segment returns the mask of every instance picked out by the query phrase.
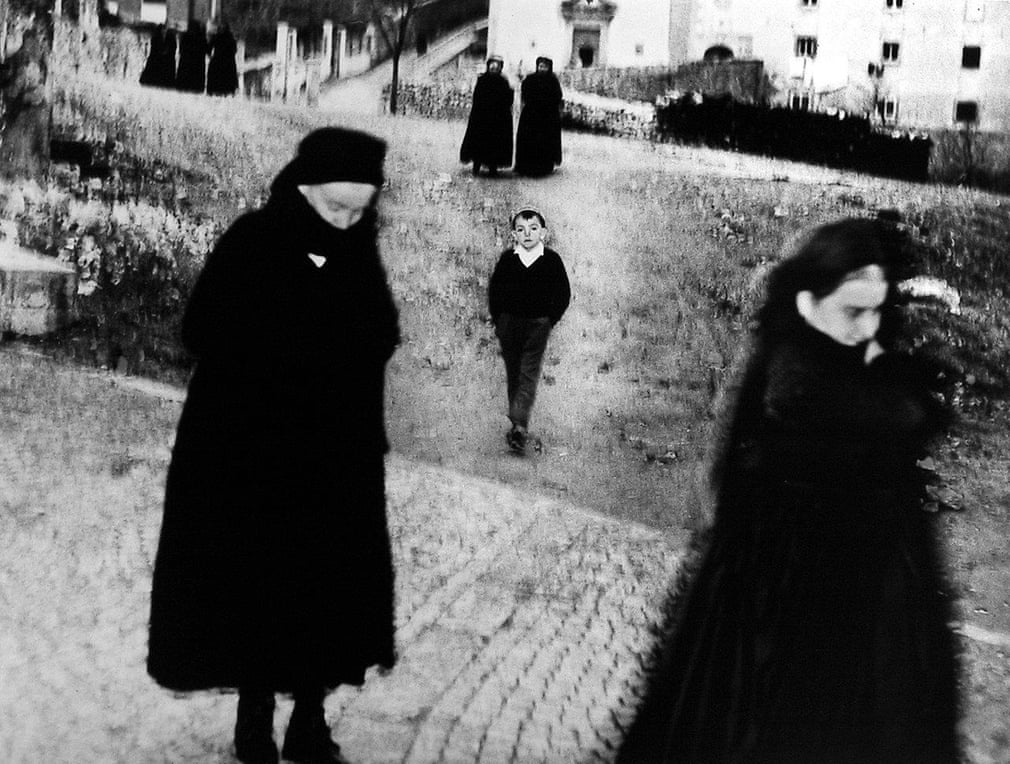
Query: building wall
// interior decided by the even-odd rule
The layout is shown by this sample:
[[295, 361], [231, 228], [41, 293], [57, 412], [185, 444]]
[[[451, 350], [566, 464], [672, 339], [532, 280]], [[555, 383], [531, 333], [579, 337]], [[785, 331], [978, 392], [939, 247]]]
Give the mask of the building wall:
[[[564, 18], [559, 0], [489, 0], [488, 52], [504, 56], [506, 71], [527, 72], [534, 68], [536, 56], [548, 56], [554, 60], [556, 70], [568, 66], [572, 58], [573, 24]], [[596, 64], [619, 67], [661, 65], [669, 64], [670, 32], [670, 0], [616, 0], [616, 12], [612, 21], [601, 29], [601, 55]]]
[[[701, 59], [712, 46], [727, 46], [738, 59], [761, 59], [782, 103], [805, 95], [813, 108], [838, 108], [859, 113], [871, 112], [878, 101], [888, 101], [896, 108], [891, 121], [897, 126], [923, 128], [955, 128], [955, 104], [963, 100], [978, 103], [977, 128], [984, 131], [1010, 131], [1010, 0], [900, 0], [902, 8], [888, 7], [886, 0], [805, 0], [742, 0], [616, 0], [616, 13], [601, 35], [602, 57], [596, 64], [619, 67], [674, 65]], [[489, 0], [489, 51], [505, 57], [507, 71], [529, 71], [540, 54], [553, 58], [557, 69], [569, 66], [572, 58], [572, 25], [564, 19], [559, 0]], [[966, 44], [982, 48], [979, 69], [962, 68], [962, 51]], [[796, 56], [796, 39], [805, 36], [817, 38], [816, 57]], [[898, 60], [882, 61], [884, 42], [898, 43]]]
[[[953, 126], [956, 101], [978, 101], [978, 129], [1002, 131], [1010, 130], [1010, 2], [1006, 0], [902, 0], [903, 7], [888, 9], [885, 0], [818, 0], [815, 6], [805, 7], [801, 0], [696, 0], [687, 51], [691, 59], [701, 58], [712, 45], [726, 45], [739, 57], [761, 58], [783, 102], [791, 93], [812, 95], [815, 108], [831, 106], [861, 112], [871, 110], [877, 98], [892, 99], [896, 105], [895, 124], [903, 126], [930, 128]], [[817, 39], [817, 57], [805, 60], [794, 55], [797, 36], [811, 36]], [[981, 66], [977, 71], [961, 67], [963, 45], [981, 46]], [[898, 61], [888, 62], [881, 60], [885, 41], [899, 44]], [[869, 64], [882, 65], [877, 76], [868, 73]]]

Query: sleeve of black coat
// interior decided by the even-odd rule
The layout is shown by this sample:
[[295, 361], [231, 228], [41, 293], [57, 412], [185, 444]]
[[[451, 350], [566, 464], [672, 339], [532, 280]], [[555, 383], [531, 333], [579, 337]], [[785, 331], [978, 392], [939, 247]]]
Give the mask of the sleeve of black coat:
[[488, 292], [488, 301], [489, 313], [493, 323], [497, 323], [498, 319], [504, 308], [503, 303], [502, 284], [503, 264], [505, 259], [503, 254], [498, 260], [493, 270], [489, 281]]
[[254, 227], [249, 217], [241, 218], [224, 233], [208, 257], [195, 285], [185, 310], [182, 327], [182, 341], [187, 350], [196, 357], [227, 355], [234, 357], [251, 350], [264, 329], [271, 312], [265, 292], [268, 279], [257, 266], [255, 253], [249, 251], [248, 241], [256, 241]]
[[553, 277], [555, 284], [552, 294], [552, 305], [550, 315], [551, 324], [554, 325], [558, 323], [570, 304], [571, 294], [570, 283], [563, 262], [560, 257], [555, 253], [552, 258], [555, 266]]

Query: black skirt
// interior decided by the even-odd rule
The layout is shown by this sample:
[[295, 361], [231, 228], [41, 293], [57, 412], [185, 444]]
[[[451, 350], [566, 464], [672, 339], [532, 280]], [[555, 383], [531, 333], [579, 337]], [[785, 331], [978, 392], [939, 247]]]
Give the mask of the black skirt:
[[672, 603], [668, 634], [657, 647], [646, 698], [620, 753], [621, 762], [807, 762], [886, 763], [956, 762], [956, 662], [938, 556], [924, 512], [886, 492], [838, 497], [810, 495], [799, 489], [769, 494], [738, 497], [718, 515], [732, 520], [717, 522], [683, 603]]

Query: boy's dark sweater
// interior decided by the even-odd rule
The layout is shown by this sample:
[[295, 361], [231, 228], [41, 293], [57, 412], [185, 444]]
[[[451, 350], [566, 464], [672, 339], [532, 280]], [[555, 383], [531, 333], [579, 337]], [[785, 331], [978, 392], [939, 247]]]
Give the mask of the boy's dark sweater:
[[493, 321], [497, 322], [499, 314], [506, 313], [526, 317], [548, 317], [553, 325], [560, 319], [567, 308], [570, 300], [570, 285], [562, 260], [556, 251], [545, 247], [543, 255], [528, 267], [524, 266], [518, 254], [511, 249], [502, 253], [492, 274], [489, 286], [489, 310]]

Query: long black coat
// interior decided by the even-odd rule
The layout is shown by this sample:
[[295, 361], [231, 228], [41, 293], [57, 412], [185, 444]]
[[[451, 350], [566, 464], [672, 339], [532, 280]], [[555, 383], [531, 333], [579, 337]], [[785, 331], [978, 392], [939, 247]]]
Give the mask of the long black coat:
[[176, 37], [173, 31], [160, 27], [152, 32], [150, 40], [150, 51], [139, 81], [144, 85], [171, 88], [175, 85], [176, 51]]
[[621, 762], [793, 762], [954, 764], [957, 760], [955, 727], [958, 713], [954, 645], [946, 624], [950, 615], [929, 516], [918, 507], [922, 484], [915, 462], [929, 436], [941, 422], [938, 411], [902, 358], [887, 353], [866, 367], [863, 347], [849, 348], [806, 326], [760, 352], [744, 383], [725, 459], [715, 525], [704, 557], [684, 602], [671, 604], [670, 636], [659, 648], [647, 697], [620, 755]]
[[560, 113], [563, 98], [561, 86], [556, 76], [551, 72], [536, 72], [530, 74], [523, 81], [521, 88], [522, 106], [516, 136], [514, 172], [530, 176], [540, 176], [550, 174], [562, 161], [561, 122]]
[[514, 99], [514, 90], [502, 74], [486, 72], [478, 77], [473, 93], [471, 110], [460, 151], [460, 162], [475, 162], [492, 167], [506, 167], [512, 165], [513, 137], [512, 106]]
[[[201, 274], [184, 317], [183, 341], [198, 360], [179, 426], [168, 476], [163, 523], [153, 579], [147, 670], [161, 685], [178, 690], [259, 686], [281, 691], [361, 682], [367, 666], [393, 664], [393, 575], [385, 512], [383, 390], [385, 365], [398, 341], [397, 315], [376, 248], [373, 213], [344, 233], [324, 223], [293, 188], [276, 188], [266, 208], [241, 217], [222, 237]], [[318, 268], [307, 254], [326, 255], [326, 264]]]
[[221, 29], [210, 40], [210, 59], [207, 70], [207, 94], [212, 95], [233, 95], [238, 88], [238, 79], [236, 59], [237, 49], [237, 44], [234, 37], [228, 29]]
[[204, 92], [206, 83], [206, 70], [209, 45], [204, 31], [198, 27], [191, 27], [180, 36], [178, 44], [179, 52], [175, 84], [176, 88], [181, 91], [200, 93]]

